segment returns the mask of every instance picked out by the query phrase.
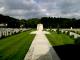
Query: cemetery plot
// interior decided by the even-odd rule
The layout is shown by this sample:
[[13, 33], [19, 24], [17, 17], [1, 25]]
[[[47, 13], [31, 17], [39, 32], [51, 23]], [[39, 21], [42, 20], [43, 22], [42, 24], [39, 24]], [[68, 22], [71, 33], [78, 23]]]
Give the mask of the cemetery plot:
[[[59, 32], [58, 33], [66, 34], [67, 35], [75, 40], [75, 39], [80, 38], [80, 29], [59, 29]], [[51, 29], [51, 31], [57, 32], [57, 29]], [[48, 32], [48, 29], [47, 30]]]
[[57, 32], [53, 32], [52, 30], [51, 34], [48, 34], [46, 35], [48, 39], [53, 46], [56, 46], [68, 44], [74, 44], [74, 40], [69, 37], [68, 35], [64, 34], [57, 34]]
[[[56, 33], [58, 32], [55, 32], [51, 31], [51, 34], [47, 35], [46, 35], [49, 41], [52, 45], [56, 52], [60, 58], [62, 60], [80, 60], [80, 55], [79, 57], [80, 51], [80, 38], [76, 40], [73, 38], [72, 38], [68, 35], [67, 34], [66, 30], [65, 33], [60, 32], [62, 33], [58, 34]], [[76, 43], [77, 41], [77, 45]], [[75, 41], [76, 41], [76, 42], [75, 43]]]
[[21, 32], [23, 32], [27, 30], [31, 30], [30, 29], [22, 28], [0, 28], [0, 38], [4, 38], [12, 35], [17, 34]]
[[27, 32], [23, 32], [19, 34], [15, 35], [2, 39], [0, 39], [0, 60], [23, 60], [25, 55], [27, 52], [30, 46], [35, 35], [30, 35], [30, 32], [32, 31], [25, 31]]
[[[72, 38], [73, 38], [76, 45], [80, 45], [80, 29], [62, 29], [61, 32], [63, 33], [64, 32], [66, 34]], [[63, 31], [63, 32], [62, 32], [62, 31]]]

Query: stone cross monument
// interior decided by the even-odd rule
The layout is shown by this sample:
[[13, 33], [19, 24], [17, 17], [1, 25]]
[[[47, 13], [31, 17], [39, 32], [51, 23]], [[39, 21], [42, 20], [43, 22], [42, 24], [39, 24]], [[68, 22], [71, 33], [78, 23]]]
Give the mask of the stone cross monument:
[[37, 24], [37, 31], [43, 31], [43, 24]]

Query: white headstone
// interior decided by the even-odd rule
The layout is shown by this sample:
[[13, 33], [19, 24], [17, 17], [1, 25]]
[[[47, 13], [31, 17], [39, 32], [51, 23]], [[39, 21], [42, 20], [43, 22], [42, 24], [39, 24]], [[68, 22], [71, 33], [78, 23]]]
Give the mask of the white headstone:
[[37, 31], [42, 31], [43, 29], [43, 24], [38, 24], [37, 27]]
[[73, 29], [72, 26], [71, 29]]

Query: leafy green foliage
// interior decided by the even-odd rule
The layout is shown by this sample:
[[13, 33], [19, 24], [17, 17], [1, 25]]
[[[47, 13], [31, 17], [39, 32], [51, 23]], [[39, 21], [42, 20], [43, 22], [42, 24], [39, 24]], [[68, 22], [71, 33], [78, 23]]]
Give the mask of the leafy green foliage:
[[80, 37], [79, 37], [75, 39], [75, 44], [80, 45]]
[[39, 18], [23, 19], [21, 19], [21, 20], [13, 18], [8, 16], [0, 15], [0, 23], [6, 23], [9, 25], [7, 27], [15, 28], [19, 28], [22, 24], [24, 26], [22, 27], [31, 28], [36, 28], [36, 26], [38, 23], [42, 23], [44, 26], [44, 28], [57, 28], [58, 23], [59, 25], [59, 27], [62, 28], [71, 28], [69, 27], [78, 28], [80, 27], [80, 19], [71, 18], [73, 19], [69, 18], [59, 18], [53, 17], [55, 18], [51, 17], [43, 17], [39, 19]]

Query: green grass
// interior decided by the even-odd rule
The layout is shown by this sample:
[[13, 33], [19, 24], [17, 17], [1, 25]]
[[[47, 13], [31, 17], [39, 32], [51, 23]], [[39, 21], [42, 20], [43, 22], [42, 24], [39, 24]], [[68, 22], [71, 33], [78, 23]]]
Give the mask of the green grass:
[[48, 34], [46, 35], [48, 39], [53, 46], [56, 46], [68, 44], [74, 44], [74, 39], [70, 38], [68, 35], [64, 34], [58, 34], [55, 32], [49, 32], [52, 34]]
[[23, 32], [19, 34], [11, 36], [12, 37], [3, 38], [5, 39], [0, 39], [0, 60], [24, 60], [24, 58], [27, 52], [28, 51], [33, 39], [35, 35], [30, 35], [30, 32], [32, 31], [25, 31], [27, 32]]

